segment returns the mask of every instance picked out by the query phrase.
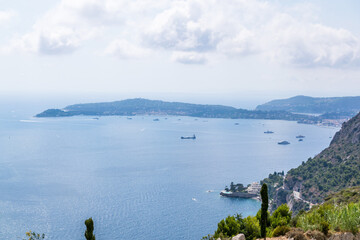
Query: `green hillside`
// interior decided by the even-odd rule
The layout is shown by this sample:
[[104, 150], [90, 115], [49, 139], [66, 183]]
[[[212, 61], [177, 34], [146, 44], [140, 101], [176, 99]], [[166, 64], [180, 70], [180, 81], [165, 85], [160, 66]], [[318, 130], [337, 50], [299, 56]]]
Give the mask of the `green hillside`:
[[329, 147], [324, 150], [314, 158], [311, 158], [298, 167], [290, 170], [287, 174], [285, 180], [285, 188], [291, 191], [297, 191], [301, 193], [301, 198], [314, 203], [321, 203], [328, 194], [332, 192], [336, 192], [346, 188], [360, 185], [360, 114], [357, 114], [355, 117], [343, 124], [342, 128], [334, 137]]

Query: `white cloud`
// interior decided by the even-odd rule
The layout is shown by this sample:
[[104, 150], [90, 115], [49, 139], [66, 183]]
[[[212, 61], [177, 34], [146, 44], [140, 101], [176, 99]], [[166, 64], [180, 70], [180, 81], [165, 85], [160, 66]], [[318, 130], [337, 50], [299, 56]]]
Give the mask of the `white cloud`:
[[0, 24], [3, 24], [7, 22], [11, 19], [17, 15], [18, 14], [14, 11], [12, 10], [9, 10], [5, 11], [0, 11]]
[[106, 49], [105, 50], [105, 54], [110, 55], [117, 57], [121, 59], [137, 58], [141, 58], [145, 56], [149, 55], [150, 51], [147, 49], [141, 47], [137, 44], [134, 44], [124, 39], [117, 39], [110, 43]]
[[202, 64], [206, 63], [206, 59], [204, 55], [204, 54], [199, 53], [195, 52], [174, 52], [171, 57], [172, 61], [181, 63], [186, 64]]
[[[300, 67], [342, 67], [358, 64], [360, 57], [359, 53], [360, 39], [344, 29], [336, 29], [312, 22], [315, 18], [308, 14], [308, 5], [305, 9], [307, 12], [297, 18], [279, 7], [265, 2], [236, 0], [227, 2], [212, 0], [190, 0], [173, 3], [171, 7], [158, 14], [154, 19], [145, 37], [148, 43], [156, 47], [174, 51], [186, 51], [202, 53], [206, 52], [226, 55], [232, 57], [236, 56], [241, 57], [251, 54], [258, 54], [264, 57], [270, 57], [275, 61]], [[300, 7], [297, 11], [297, 16], [299, 16]]]
[[[102, 40], [107, 40], [106, 54], [116, 56], [120, 58], [138, 58], [147, 55], [150, 49], [154, 52], [158, 50], [170, 52], [172, 61], [190, 64], [206, 63], [206, 56], [217, 55], [242, 58], [254, 54], [284, 64], [300, 67], [342, 67], [358, 65], [360, 61], [360, 41], [359, 37], [344, 29], [338, 29], [320, 24], [309, 10], [310, 5], [295, 7], [287, 9], [269, 1], [250, 0], [160, 0], [155, 2], [148, 0], [63, 0], [34, 24], [32, 31], [13, 41], [10, 47], [22, 50], [43, 54], [67, 54], [76, 51], [84, 42], [97, 37]], [[113, 39], [114, 31], [120, 40]]]
[[340, 67], [358, 64], [360, 57], [359, 51], [360, 45], [360, 39], [355, 36], [345, 29], [338, 29], [332, 28], [319, 24], [308, 22], [300, 22], [288, 15], [284, 14], [279, 14], [266, 26], [265, 39], [271, 39], [266, 49], [272, 59], [283, 63], [292, 64], [296, 66], [309, 67]]

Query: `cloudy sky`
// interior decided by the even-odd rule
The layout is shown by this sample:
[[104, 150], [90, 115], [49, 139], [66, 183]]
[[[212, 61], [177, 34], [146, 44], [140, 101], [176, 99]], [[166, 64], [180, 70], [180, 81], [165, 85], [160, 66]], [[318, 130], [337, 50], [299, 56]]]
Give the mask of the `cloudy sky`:
[[52, 94], [81, 93], [127, 94], [138, 96], [162, 93], [252, 97], [257, 96], [284, 97], [299, 94], [318, 96], [360, 95], [360, 0], [331, 1], [327, 0], [300, 1], [296, 0], [151, 0], [17, 0], [7, 1], [1, 0], [0, 9], [0, 93], [48, 93]]

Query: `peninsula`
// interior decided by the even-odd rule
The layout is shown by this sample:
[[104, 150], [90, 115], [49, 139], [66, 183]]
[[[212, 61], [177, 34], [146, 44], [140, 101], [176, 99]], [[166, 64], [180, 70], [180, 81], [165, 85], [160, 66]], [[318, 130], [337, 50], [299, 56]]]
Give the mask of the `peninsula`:
[[302, 114], [296, 114], [284, 111], [264, 111], [254, 110], [238, 109], [233, 107], [220, 105], [214, 105], [194, 104], [178, 102], [168, 102], [157, 100], [151, 100], [139, 98], [130, 99], [112, 102], [93, 103], [77, 104], [68, 106], [62, 109], [49, 109], [36, 115], [36, 117], [65, 117], [81, 115], [90, 116], [124, 116], [147, 115], [162, 115], [185, 116], [207, 118], [220, 118], [243, 119], [265, 119], [284, 120], [297, 121], [301, 123], [309, 123], [313, 124], [321, 122], [321, 119], [315, 116], [311, 116]]

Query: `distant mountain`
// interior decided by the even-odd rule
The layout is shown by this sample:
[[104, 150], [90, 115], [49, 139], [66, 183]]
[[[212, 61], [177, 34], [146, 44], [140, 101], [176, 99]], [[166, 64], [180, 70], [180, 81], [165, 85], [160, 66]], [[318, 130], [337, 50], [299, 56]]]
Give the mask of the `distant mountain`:
[[[257, 105], [256, 110], [265, 111], [286, 111], [300, 113], [315, 113], [317, 114], [332, 113], [332, 117], [333, 119], [335, 114], [337, 119], [339, 115], [348, 116], [353, 116], [360, 111], [360, 97], [339, 97], [319, 98], [304, 96], [297, 96], [286, 99], [274, 100], [258, 106]], [[330, 114], [328, 114], [328, 117], [331, 117]]]
[[95, 103], [77, 104], [68, 106], [63, 109], [49, 109], [36, 115], [36, 117], [63, 117], [80, 115], [101, 116], [111, 116], [115, 115], [122, 116], [147, 115], [165, 115], [186, 116], [208, 118], [222, 118], [245, 119], [273, 119], [299, 121], [305, 123], [316, 123], [320, 121], [317, 117], [291, 113], [284, 111], [256, 111], [241, 109], [237, 109], [233, 107], [218, 105], [209, 105], [195, 104], [176, 102], [168, 102], [157, 100], [149, 100], [140, 98], [111, 102]]
[[342, 190], [349, 187], [360, 186], [360, 113], [345, 123], [344, 123], [340, 131], [336, 133], [329, 147], [313, 158], [309, 158], [306, 162], [304, 162], [298, 167], [290, 170], [286, 175], [284, 180], [277, 180], [273, 175], [269, 175], [269, 178], [263, 180], [263, 182], [273, 182], [274, 188], [272, 188], [273, 204], [273, 209], [283, 203], [288, 203], [292, 208], [295, 211], [305, 207], [311, 203], [320, 203], [327, 199], [325, 197], [334, 192]]

